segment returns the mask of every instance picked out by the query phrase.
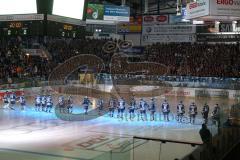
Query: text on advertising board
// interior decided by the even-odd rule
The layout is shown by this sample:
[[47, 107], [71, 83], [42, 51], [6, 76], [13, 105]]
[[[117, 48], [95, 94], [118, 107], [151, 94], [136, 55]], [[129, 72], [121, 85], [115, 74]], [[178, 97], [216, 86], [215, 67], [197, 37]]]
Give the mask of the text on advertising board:
[[191, 3], [189, 6], [189, 9], [191, 9], [199, 7], [206, 5], [206, 2], [193, 2], [195, 3]]
[[240, 1], [234, 0], [216, 0], [217, 4], [220, 5], [240, 5]]

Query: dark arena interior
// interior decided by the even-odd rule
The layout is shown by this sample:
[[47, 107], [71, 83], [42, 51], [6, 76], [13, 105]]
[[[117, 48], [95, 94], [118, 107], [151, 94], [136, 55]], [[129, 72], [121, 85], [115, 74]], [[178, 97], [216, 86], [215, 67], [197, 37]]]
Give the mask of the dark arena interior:
[[0, 160], [218, 160], [239, 159], [240, 153], [240, 0], [67, 0], [0, 0]]

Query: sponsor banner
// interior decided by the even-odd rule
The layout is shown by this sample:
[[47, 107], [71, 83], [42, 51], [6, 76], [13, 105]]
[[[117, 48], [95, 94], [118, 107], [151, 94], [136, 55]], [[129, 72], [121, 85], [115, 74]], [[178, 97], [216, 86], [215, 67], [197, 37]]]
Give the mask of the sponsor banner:
[[240, 36], [240, 34], [197, 34], [197, 41], [200, 42], [239, 42]]
[[[187, 4], [187, 8], [186, 19], [192, 19], [205, 16], [209, 15], [209, 0], [197, 0], [199, 1], [189, 3]], [[214, 0], [210, 0], [212, 1]]]
[[141, 33], [142, 31], [142, 16], [139, 16], [135, 17], [130, 17], [130, 22], [126, 22], [118, 23], [117, 27], [117, 31], [119, 34], [126, 33]]
[[193, 97], [195, 93], [195, 91], [193, 89], [189, 88], [182, 88], [174, 87], [173, 89], [169, 90], [168, 89], [164, 90], [164, 95], [167, 96], [171, 96], [186, 97]]
[[151, 26], [143, 26], [143, 30], [142, 33], [145, 34], [149, 35], [150, 34], [155, 34], [153, 35], [158, 34], [192, 34], [196, 33], [196, 26], [194, 25], [155, 25]]
[[190, 34], [186, 35], [143, 35], [142, 38], [143, 42], [147, 44], [148, 43], [155, 43], [160, 42], [164, 43], [177, 42], [195, 42], [196, 40], [196, 36], [193, 34]]
[[105, 5], [105, 6], [101, 4], [93, 4], [89, 3], [87, 8], [86, 19], [87, 23], [91, 23], [95, 22], [95, 23], [99, 22], [102, 23], [106, 21], [106, 23], [111, 22], [129, 22], [130, 12], [130, 8], [128, 7], [119, 6], [109, 5]]
[[220, 23], [219, 26], [219, 32], [233, 32], [233, 24], [231, 23]]
[[174, 96], [191, 97], [206, 97], [221, 98], [238, 99], [240, 99], [240, 90], [231, 90], [213, 89], [195, 88], [188, 88], [176, 87], [172, 87], [174, 88], [167, 90], [169, 89], [164, 90], [164, 95], [167, 96]]
[[89, 3], [87, 8], [86, 19], [89, 20], [103, 20], [104, 14], [104, 5], [100, 4], [93, 4]]
[[229, 96], [229, 91], [225, 90], [221, 90], [209, 89], [204, 89], [200, 90], [196, 90], [195, 92], [195, 96], [198, 97], [213, 97], [228, 98]]
[[0, 15], [0, 21], [29, 21], [40, 20], [44, 20], [44, 15], [42, 14], [21, 14], [17, 15]]
[[240, 15], [240, 0], [209, 0], [210, 2], [210, 15], [221, 16], [235, 16], [239, 17]]
[[159, 25], [164, 24], [168, 24], [169, 19], [168, 15], [150, 15], [146, 16], [143, 16], [143, 20], [142, 25], [145, 26]]
[[104, 8], [104, 20], [117, 21], [121, 22], [121, 21], [125, 22], [129, 22], [130, 12], [130, 8], [128, 7], [119, 6], [109, 5], [105, 5]]

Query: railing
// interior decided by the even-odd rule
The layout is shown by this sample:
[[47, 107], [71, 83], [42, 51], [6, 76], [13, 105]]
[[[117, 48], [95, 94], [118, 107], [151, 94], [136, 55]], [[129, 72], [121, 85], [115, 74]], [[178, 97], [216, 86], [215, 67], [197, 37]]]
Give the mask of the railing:
[[209, 144], [205, 144], [201, 142], [193, 142], [183, 141], [164, 139], [155, 138], [141, 137], [136, 137], [138, 136], [133, 137], [133, 160], [181, 160], [179, 159], [186, 160], [220, 160], [224, 158], [232, 149], [236, 144], [240, 143], [240, 128], [234, 127], [225, 127], [220, 129], [220, 132], [214, 136]]
[[133, 137], [133, 160], [173, 160], [180, 159], [189, 154], [203, 144], [202, 142], [192, 142], [176, 140], [164, 139], [159, 138], [155, 138], [141, 137], [137, 136]]

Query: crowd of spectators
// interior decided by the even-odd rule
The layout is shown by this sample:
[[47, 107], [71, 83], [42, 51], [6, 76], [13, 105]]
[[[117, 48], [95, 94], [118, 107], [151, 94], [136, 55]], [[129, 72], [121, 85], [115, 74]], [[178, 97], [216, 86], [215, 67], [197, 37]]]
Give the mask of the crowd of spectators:
[[21, 37], [13, 37], [9, 38], [1, 38], [0, 41], [0, 82], [3, 83], [13, 83], [14, 79], [20, 79], [26, 77], [30, 78], [31, 77], [42, 77], [47, 75], [49, 71], [48, 68], [49, 70], [48, 64], [46, 60], [39, 57], [32, 57], [24, 51], [23, 46], [24, 42]]
[[145, 52], [147, 59], [147, 61], [151, 61], [160, 63], [166, 65], [169, 69], [169, 75], [189, 76], [208, 77], [240, 77], [240, 48], [239, 44], [201, 44], [179, 43], [174, 43], [170, 44], [155, 44], [146, 47]]
[[[240, 77], [240, 49], [239, 44], [198, 44], [182, 43], [162, 44], [158, 43], [152, 45], [146, 46], [143, 54], [141, 60], [147, 62], [155, 62], [163, 64], [169, 68], [168, 76], [187, 76], [210, 77]], [[108, 66], [111, 60], [112, 54], [108, 53], [104, 53], [102, 49], [105, 43], [110, 40], [102, 39], [67, 39], [46, 37], [39, 42], [49, 53], [50, 57], [47, 58], [31, 57], [24, 52], [23, 48], [23, 44], [26, 44], [20, 37], [13, 37], [8, 39], [0, 38], [0, 80], [7, 79], [8, 81], [14, 78], [31, 77], [43, 77], [47, 78], [52, 69], [57, 66], [57, 65], [74, 56], [82, 54], [92, 54], [102, 58], [105, 62], [106, 66]], [[35, 38], [31, 38], [32, 40], [27, 39], [27, 43], [31, 45], [31, 42], [38, 43]], [[108, 67], [104, 72], [110, 72]]]
[[84, 54], [92, 54], [97, 56], [100, 57], [106, 61], [110, 61], [110, 57], [104, 54], [103, 55], [102, 49], [103, 45], [108, 41], [104, 39], [62, 39], [48, 38], [47, 42], [45, 45], [48, 50], [51, 54], [52, 56], [52, 60], [56, 63], [61, 63], [70, 58], [77, 55]]

